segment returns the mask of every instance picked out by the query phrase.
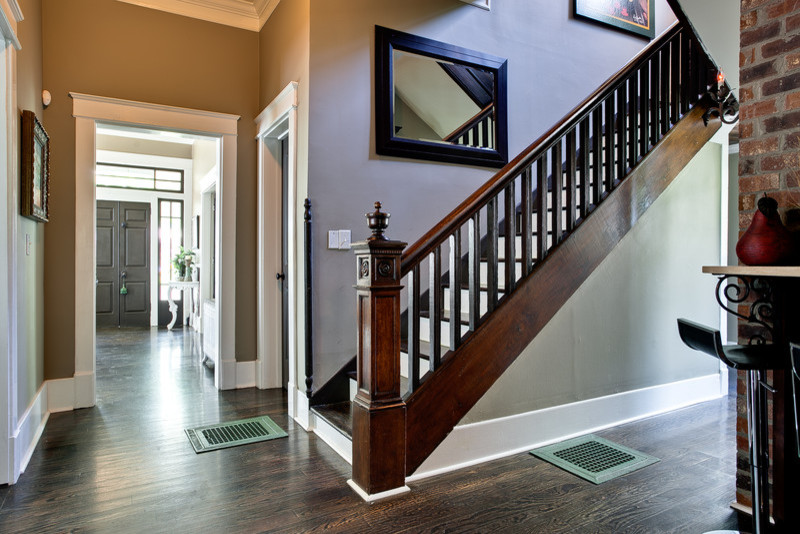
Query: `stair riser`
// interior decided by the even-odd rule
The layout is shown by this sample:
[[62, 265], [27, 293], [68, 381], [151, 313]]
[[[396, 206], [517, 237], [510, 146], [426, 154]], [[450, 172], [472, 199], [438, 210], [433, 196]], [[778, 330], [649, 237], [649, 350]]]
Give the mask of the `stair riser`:
[[[404, 352], [400, 352], [400, 361], [401, 369], [400, 371], [401, 377], [409, 378], [408, 354]], [[425, 359], [420, 359], [419, 363], [420, 367], [420, 377], [424, 376], [430, 369], [429, 361]]]
[[[429, 319], [423, 316], [420, 320], [420, 340], [430, 344], [430, 334]], [[450, 322], [445, 320], [439, 322], [439, 324], [441, 339], [443, 344], [446, 344], [450, 338]], [[461, 324], [461, 334], [464, 335], [469, 331], [468, 325]]]

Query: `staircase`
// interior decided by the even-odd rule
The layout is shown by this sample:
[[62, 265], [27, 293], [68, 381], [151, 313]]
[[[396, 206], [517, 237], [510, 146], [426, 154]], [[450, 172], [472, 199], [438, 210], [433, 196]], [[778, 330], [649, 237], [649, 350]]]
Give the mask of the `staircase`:
[[718, 121], [704, 127], [703, 116], [709, 104], [701, 99], [716, 83], [717, 70], [685, 21], [675, 25], [415, 243], [403, 251], [405, 244], [384, 239], [380, 208], [371, 216], [374, 237], [357, 249], [360, 274], [358, 282], [359, 357], [311, 398], [312, 410], [318, 420], [340, 434], [339, 449], [345, 449], [353, 436], [353, 483], [365, 494], [374, 496], [396, 491], [433, 451], [627, 233], [646, 210], [719, 128]]

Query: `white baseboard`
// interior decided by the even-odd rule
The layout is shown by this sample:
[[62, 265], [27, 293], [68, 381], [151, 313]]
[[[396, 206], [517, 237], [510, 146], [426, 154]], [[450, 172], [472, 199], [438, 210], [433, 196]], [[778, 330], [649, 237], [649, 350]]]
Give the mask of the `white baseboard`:
[[310, 431], [310, 409], [309, 400], [304, 393], [299, 391], [292, 382], [287, 383], [289, 416], [306, 431]]
[[214, 365], [221, 365], [221, 370], [222, 382], [217, 386], [221, 390], [227, 390], [236, 389], [237, 385], [237, 363], [235, 359], [217, 359]]
[[406, 486], [374, 494], [368, 494], [351, 479], [347, 479], [347, 484], [365, 501], [369, 503], [375, 502], [380, 500], [410, 492], [410, 488]]
[[9, 445], [13, 453], [14, 464], [13, 469], [14, 478], [12, 482], [16, 482], [20, 474], [24, 472], [44, 429], [49, 416], [47, 408], [48, 398], [47, 384], [45, 381], [39, 389], [33, 400], [18, 422], [17, 427], [12, 434]]
[[352, 465], [352, 443], [351, 439], [345, 436], [337, 429], [321, 418], [312, 413], [310, 415], [310, 429], [344, 459]]
[[511, 416], [456, 427], [439, 446], [406, 481], [414, 481], [515, 454], [571, 438], [721, 397], [720, 373], [701, 377], [617, 394]]
[[248, 362], [236, 362], [236, 389], [255, 387], [256, 385], [256, 361], [250, 361]]
[[67, 411], [94, 406], [96, 402], [95, 395], [95, 377], [94, 373], [76, 373], [74, 377], [63, 379], [55, 379], [46, 381], [47, 387], [47, 410], [51, 413]]

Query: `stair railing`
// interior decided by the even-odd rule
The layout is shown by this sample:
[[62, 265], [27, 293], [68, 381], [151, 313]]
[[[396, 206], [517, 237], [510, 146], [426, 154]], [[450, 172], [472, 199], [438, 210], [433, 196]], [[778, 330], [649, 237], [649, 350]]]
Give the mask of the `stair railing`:
[[[359, 315], [359, 340], [374, 340], [372, 329], [378, 324], [395, 326], [394, 341], [400, 336], [400, 308], [407, 307], [406, 358], [399, 365], [407, 368], [408, 384], [402, 411], [394, 394], [390, 403], [394, 422], [424, 383], [448, 358], [457, 358], [457, 350], [513, 292], [522, 279], [532, 274], [540, 263], [577, 228], [675, 124], [698, 102], [716, 80], [717, 71], [687, 23], [675, 23], [671, 28], [475, 192], [421, 238], [403, 252], [400, 261], [400, 284], [405, 287], [402, 305], [395, 308], [396, 317], [373, 318]], [[379, 423], [380, 404], [373, 404], [369, 426], [360, 427], [372, 437], [353, 435], [354, 465], [363, 464], [357, 486], [380, 493], [397, 487], [398, 476], [379, 467], [383, 457], [405, 458], [406, 442], [414, 437]], [[373, 352], [370, 372], [363, 368], [359, 359], [359, 389], [370, 379], [373, 391], [380, 391], [380, 383], [396, 385], [399, 381], [398, 354], [383, 352], [382, 356]], [[381, 452], [365, 448], [368, 442], [381, 442]], [[423, 318], [428, 323], [423, 337]], [[443, 271], [443, 260], [447, 259], [447, 271]], [[379, 436], [392, 436], [390, 442]], [[364, 461], [373, 464], [372, 472]], [[445, 297], [450, 308], [446, 314]]]

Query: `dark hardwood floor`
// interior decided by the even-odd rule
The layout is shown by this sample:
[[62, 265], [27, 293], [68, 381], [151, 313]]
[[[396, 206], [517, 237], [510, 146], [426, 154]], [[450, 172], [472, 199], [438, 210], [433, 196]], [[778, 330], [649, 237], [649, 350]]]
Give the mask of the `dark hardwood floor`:
[[[288, 420], [286, 397], [282, 391], [250, 389], [217, 393], [213, 386], [213, 373], [199, 364], [195, 336], [183, 332], [115, 330], [98, 332], [97, 365], [97, 407], [52, 415], [29, 464], [16, 486], [0, 486], [0, 533], [80, 532], [141, 533], [180, 532], [401, 532], [664, 533], [693, 532], [737, 527], [737, 516], [728, 506], [734, 497], [734, 440], [735, 408], [731, 397], [597, 433], [601, 436], [661, 458], [655, 465], [596, 487], [525, 453], [411, 484], [411, 494], [368, 506], [345, 483], [351, 467], [319, 439]], [[195, 455], [183, 428], [262, 414], [269, 415], [290, 434], [288, 438]]]

